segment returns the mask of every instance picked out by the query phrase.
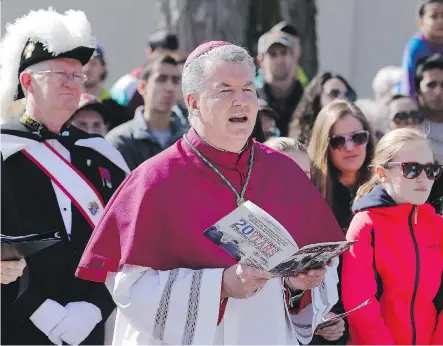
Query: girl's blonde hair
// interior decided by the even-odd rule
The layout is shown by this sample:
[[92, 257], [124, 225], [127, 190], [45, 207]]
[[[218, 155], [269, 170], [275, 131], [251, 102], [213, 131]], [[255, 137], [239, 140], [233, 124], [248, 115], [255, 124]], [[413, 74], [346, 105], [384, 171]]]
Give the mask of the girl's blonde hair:
[[337, 100], [330, 103], [323, 108], [318, 115], [314, 125], [308, 148], [308, 152], [311, 159], [313, 168], [312, 173], [312, 180], [330, 206], [332, 206], [334, 193], [334, 179], [338, 180], [340, 173], [332, 162], [329, 149], [329, 139], [332, 128], [338, 120], [350, 116], [355, 118], [360, 121], [364, 130], [368, 130], [370, 134], [366, 149], [366, 157], [364, 162], [358, 173], [358, 179], [357, 186], [368, 180], [370, 175], [367, 167], [370, 162], [374, 148], [374, 142], [372, 132], [368, 121], [359, 108], [351, 102], [344, 100]]
[[426, 142], [431, 150], [433, 150], [425, 134], [419, 130], [411, 128], [400, 128], [392, 131], [383, 136], [375, 148], [375, 152], [370, 165], [371, 174], [371, 178], [358, 189], [354, 202], [354, 203], [362, 197], [370, 192], [373, 188], [381, 183], [375, 169], [385, 166], [384, 164], [392, 160], [399, 152], [406, 143], [412, 141], [422, 141]]
[[271, 148], [276, 150], [280, 152], [286, 153], [292, 151], [300, 152], [305, 153], [307, 154], [307, 150], [306, 146], [297, 140], [293, 138], [285, 137], [271, 137], [271, 138], [267, 140], [264, 144]]

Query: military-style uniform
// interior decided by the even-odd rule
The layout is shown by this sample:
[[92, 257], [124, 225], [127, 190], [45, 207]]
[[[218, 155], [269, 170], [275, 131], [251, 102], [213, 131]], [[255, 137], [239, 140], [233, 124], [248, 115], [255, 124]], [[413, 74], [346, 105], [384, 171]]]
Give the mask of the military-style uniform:
[[[104, 210], [106, 204], [129, 172], [129, 168], [120, 153], [101, 136], [90, 135], [66, 123], [58, 133], [53, 133], [43, 124], [31, 117], [52, 105], [34, 93], [35, 89], [28, 87], [29, 96], [34, 97], [35, 106], [32, 114], [3, 121], [1, 132], [1, 190], [2, 234], [14, 236], [57, 232], [61, 241], [26, 258], [26, 272], [16, 282], [2, 286], [2, 311], [1, 344], [16, 344], [41, 345], [68, 343], [73, 344], [104, 344], [104, 325], [115, 306], [105, 285], [77, 279], [74, 274], [85, 247]], [[31, 66], [54, 59], [71, 59], [85, 65], [94, 53], [95, 43], [91, 33], [91, 27], [84, 12], [71, 10], [62, 14], [50, 9], [33, 11], [9, 25], [0, 45], [0, 116], [4, 117], [12, 101], [24, 98], [26, 89], [20, 84], [19, 76]], [[33, 82], [46, 84], [50, 78], [64, 87], [71, 83], [85, 83], [85, 76], [80, 72], [76, 73], [40, 66], [44, 71], [37, 72], [46, 77]], [[66, 116], [55, 112], [52, 117]]]
[[[47, 129], [24, 115], [21, 120], [15, 119], [3, 125], [1, 130], [3, 159], [2, 184], [7, 183], [10, 191], [14, 191], [13, 199], [2, 200], [2, 215], [4, 206], [10, 211], [15, 209], [19, 217], [19, 225], [4, 224], [2, 216], [2, 234], [18, 235], [59, 231], [62, 241], [26, 259], [31, 273], [28, 289], [14, 302], [1, 302], [10, 309], [2, 312], [2, 344], [49, 344], [49, 340], [28, 318], [48, 298], [56, 301], [63, 306], [70, 302], [87, 301], [99, 307], [103, 318], [83, 344], [103, 344], [104, 336], [103, 324], [115, 306], [105, 285], [81, 280], [74, 276], [80, 258], [92, 232], [92, 228], [80, 211], [69, 199], [58, 199], [50, 178], [21, 151], [9, 155], [10, 139], [16, 143], [23, 139], [30, 139], [40, 142], [44, 141], [60, 152], [69, 152], [71, 163], [96, 189], [106, 204], [125, 177], [125, 172], [108, 157], [88, 147], [74, 144], [79, 140], [102, 140], [104, 147], [109, 146], [102, 137], [90, 135], [72, 126], [61, 130], [62, 136], [53, 135]], [[12, 294], [8, 299], [16, 299]]]

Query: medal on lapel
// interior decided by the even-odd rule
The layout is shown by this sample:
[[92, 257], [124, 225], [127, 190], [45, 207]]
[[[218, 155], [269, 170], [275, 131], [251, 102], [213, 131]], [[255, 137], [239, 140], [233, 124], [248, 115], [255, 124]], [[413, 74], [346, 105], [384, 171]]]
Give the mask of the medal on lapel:
[[96, 215], [99, 210], [99, 206], [97, 202], [93, 201], [95, 202], [90, 202], [88, 207], [90, 212], [91, 212], [92, 215]]
[[106, 169], [102, 167], [97, 168], [99, 169], [100, 174], [104, 188], [106, 185], [108, 188], [112, 188], [111, 177], [109, 170]]

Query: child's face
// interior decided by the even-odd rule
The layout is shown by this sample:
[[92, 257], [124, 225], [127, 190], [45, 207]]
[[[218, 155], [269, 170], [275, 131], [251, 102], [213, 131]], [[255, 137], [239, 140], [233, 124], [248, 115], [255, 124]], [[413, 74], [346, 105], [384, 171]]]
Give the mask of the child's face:
[[434, 39], [443, 39], [443, 3], [436, 3], [432, 3], [425, 5], [424, 14], [419, 23], [421, 31], [429, 38]]
[[284, 153], [288, 156], [299, 165], [300, 168], [306, 173], [309, 178], [311, 177], [310, 166], [311, 166], [310, 159], [307, 153], [293, 150]]
[[[411, 179], [405, 178], [403, 174], [403, 170], [401, 166], [396, 166], [383, 170], [385, 177], [382, 179], [385, 189], [397, 204], [403, 204], [408, 203], [416, 205], [424, 204], [429, 197], [434, 181], [427, 178], [425, 171], [423, 170], [417, 178]], [[413, 162], [423, 164], [434, 163], [433, 154], [428, 144], [423, 141], [412, 141], [405, 144], [395, 157], [390, 162]]]

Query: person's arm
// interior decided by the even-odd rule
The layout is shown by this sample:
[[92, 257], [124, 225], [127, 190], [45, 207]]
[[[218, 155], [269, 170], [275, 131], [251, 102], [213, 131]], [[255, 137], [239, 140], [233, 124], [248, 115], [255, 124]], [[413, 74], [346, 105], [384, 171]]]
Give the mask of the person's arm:
[[354, 312], [348, 316], [351, 338], [358, 344], [395, 344], [394, 340], [381, 315], [380, 303], [377, 299], [377, 285], [374, 260], [375, 262], [374, 248], [377, 244], [376, 238], [373, 246], [373, 226], [369, 216], [365, 213], [359, 213], [354, 218], [351, 223], [346, 236], [347, 240], [357, 240], [357, 243], [353, 244], [350, 250], [343, 254], [342, 281], [341, 285], [342, 289], [342, 298], [345, 310], [351, 310], [369, 298], [372, 298], [372, 303], [365, 307]]
[[149, 334], [154, 338], [168, 344], [212, 344], [214, 341], [220, 309], [220, 292], [224, 269], [208, 269], [194, 270], [181, 268], [165, 271], [159, 271], [139, 266], [125, 265], [119, 273], [109, 273], [106, 280], [106, 284], [111, 293], [118, 308], [132, 326], [140, 332]]
[[420, 52], [422, 49], [423, 42], [418, 38], [413, 37], [406, 45], [403, 54], [402, 62], [403, 76], [401, 88], [403, 93], [410, 96], [415, 97], [415, 91], [414, 82], [417, 62], [420, 56]]
[[338, 258], [332, 262], [334, 263], [332, 266], [327, 268], [323, 281], [317, 286], [300, 293], [296, 300], [298, 300], [298, 306], [293, 305], [288, 307], [292, 324], [298, 340], [304, 344], [310, 343], [314, 335], [316, 329], [318, 325], [335, 304], [338, 300], [337, 286], [338, 280], [337, 270], [338, 262]]

